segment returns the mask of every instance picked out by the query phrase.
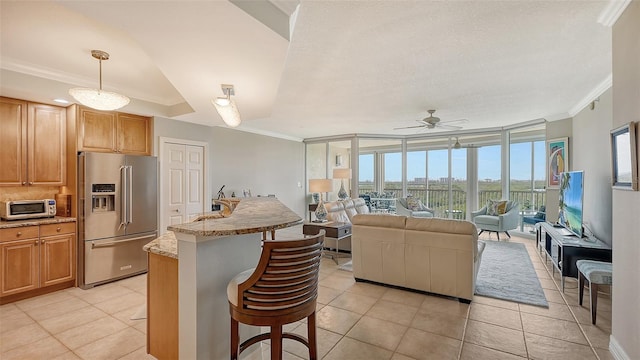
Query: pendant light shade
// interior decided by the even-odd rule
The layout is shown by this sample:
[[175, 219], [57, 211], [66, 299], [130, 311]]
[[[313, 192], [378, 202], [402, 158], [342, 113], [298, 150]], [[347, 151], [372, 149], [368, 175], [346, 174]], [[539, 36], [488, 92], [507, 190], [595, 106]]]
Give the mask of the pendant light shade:
[[229, 127], [236, 127], [241, 124], [241, 120], [240, 115], [234, 100], [230, 98], [231, 95], [235, 95], [234, 90], [234, 85], [222, 84], [221, 86], [223, 93], [227, 96], [223, 97], [218, 97], [210, 102], [212, 103], [223, 120]]
[[69, 90], [69, 94], [81, 104], [97, 110], [110, 111], [119, 109], [129, 104], [130, 100], [129, 98], [123, 95], [116, 93], [102, 90], [102, 60], [109, 60], [109, 54], [100, 50], [92, 50], [91, 53], [93, 57], [99, 60], [100, 66], [100, 89], [84, 88], [73, 88]]

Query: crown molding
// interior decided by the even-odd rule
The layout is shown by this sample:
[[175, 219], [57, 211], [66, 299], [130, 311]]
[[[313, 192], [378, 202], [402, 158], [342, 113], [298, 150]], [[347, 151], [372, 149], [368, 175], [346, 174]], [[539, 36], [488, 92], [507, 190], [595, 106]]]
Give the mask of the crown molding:
[[603, 25], [608, 27], [612, 27], [627, 7], [631, 2], [631, 0], [610, 0], [608, 4], [598, 17], [597, 22]]
[[608, 76], [581, 100], [569, 110], [569, 114], [572, 118], [577, 114], [589, 104], [596, 99], [612, 86], [612, 74], [609, 74]]

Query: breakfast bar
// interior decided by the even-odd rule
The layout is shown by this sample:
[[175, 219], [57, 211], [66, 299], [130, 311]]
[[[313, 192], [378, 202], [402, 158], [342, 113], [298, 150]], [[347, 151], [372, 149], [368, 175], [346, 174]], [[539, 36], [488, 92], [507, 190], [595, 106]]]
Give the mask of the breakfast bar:
[[[242, 198], [231, 212], [214, 212], [202, 215], [192, 222], [178, 225], [172, 225], [166, 228], [176, 236], [174, 241], [171, 233], [164, 235], [145, 246], [145, 250], [152, 254], [177, 259], [178, 275], [178, 338], [179, 358], [184, 359], [225, 359], [229, 358], [230, 320], [226, 289], [228, 282], [240, 272], [256, 266], [261, 252], [261, 241], [264, 234], [302, 223], [303, 219], [275, 198], [258, 197], [256, 198]], [[258, 328], [241, 328], [241, 336], [245, 337], [257, 334]], [[149, 282], [154, 275], [151, 265], [149, 271]], [[149, 342], [154, 334], [148, 334]], [[148, 301], [153, 301], [151, 292]]]

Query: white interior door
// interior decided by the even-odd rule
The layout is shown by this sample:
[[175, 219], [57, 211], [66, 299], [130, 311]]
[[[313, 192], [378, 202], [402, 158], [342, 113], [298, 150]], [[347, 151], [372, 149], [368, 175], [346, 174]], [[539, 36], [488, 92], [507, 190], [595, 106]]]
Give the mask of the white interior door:
[[161, 186], [162, 190], [160, 213], [161, 222], [160, 233], [165, 233], [167, 226], [189, 222], [198, 215], [206, 211], [205, 204], [205, 188], [206, 184], [205, 175], [205, 156], [206, 146], [181, 143], [178, 139], [161, 139]]

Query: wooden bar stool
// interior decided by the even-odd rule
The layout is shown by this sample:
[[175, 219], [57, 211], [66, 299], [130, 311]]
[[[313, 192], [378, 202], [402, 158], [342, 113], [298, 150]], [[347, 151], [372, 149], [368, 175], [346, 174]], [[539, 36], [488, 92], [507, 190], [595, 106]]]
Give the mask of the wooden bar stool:
[[597, 295], [598, 285], [612, 285], [612, 265], [610, 262], [606, 262], [590, 260], [579, 260], [575, 263], [579, 272], [579, 305], [582, 305], [585, 279], [589, 282], [590, 300], [590, 305], [592, 324], [596, 324]]
[[[271, 240], [263, 241], [263, 248], [257, 268], [247, 270], [239, 274], [229, 282], [227, 290], [231, 319], [231, 360], [238, 359], [239, 354], [253, 344], [267, 339], [271, 339], [271, 360], [282, 359], [282, 338], [297, 340], [309, 348], [309, 359], [317, 359], [316, 328], [316, 319], [315, 315], [320, 261], [322, 252], [325, 231], [322, 231], [317, 235], [298, 240]], [[256, 326], [270, 326], [270, 332], [257, 335], [239, 344], [239, 323]], [[299, 335], [291, 333], [283, 333], [282, 329], [283, 325], [298, 321], [307, 318], [307, 339]]]

